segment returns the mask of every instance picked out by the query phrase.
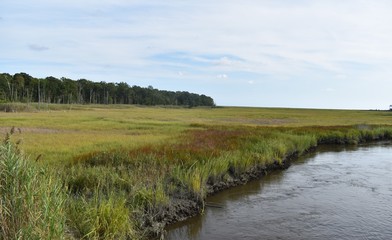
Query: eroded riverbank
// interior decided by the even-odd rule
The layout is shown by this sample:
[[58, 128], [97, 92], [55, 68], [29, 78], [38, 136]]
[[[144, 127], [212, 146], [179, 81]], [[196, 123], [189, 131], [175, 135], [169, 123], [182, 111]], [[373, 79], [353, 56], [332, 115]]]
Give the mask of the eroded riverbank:
[[[254, 179], [259, 179], [268, 173], [278, 170], [286, 169], [294, 159], [319, 146], [338, 144], [344, 146], [355, 146], [360, 143], [381, 141], [390, 139], [392, 135], [382, 128], [360, 127], [348, 128], [344, 131], [341, 127], [295, 129], [294, 132], [285, 130], [279, 133], [258, 135], [254, 133], [238, 138], [238, 132], [224, 132], [227, 143], [232, 144], [232, 136], [246, 146], [247, 150], [235, 151], [231, 154], [213, 160], [206, 155], [184, 169], [179, 178], [169, 178], [168, 184], [175, 186], [175, 191], [170, 191], [170, 202], [162, 207], [154, 208], [153, 214], [145, 214], [142, 227], [150, 233], [149, 237], [162, 238], [165, 232], [164, 227], [202, 213], [206, 204], [206, 197], [222, 190], [244, 184]], [[202, 132], [197, 139], [202, 143], [197, 143], [198, 147], [203, 147], [204, 154], [208, 148], [212, 152], [216, 151], [212, 147], [205, 148], [205, 144], [213, 142], [214, 146], [227, 146], [215, 139], [212, 141], [210, 137], [224, 133], [217, 130]], [[315, 131], [318, 135], [312, 135]], [[172, 173], [176, 177], [176, 171]]]
[[275, 171], [269, 174], [259, 181], [253, 181], [245, 185], [229, 189], [206, 199], [218, 207], [206, 207], [205, 214], [171, 226], [168, 230], [167, 239], [315, 239], [388, 239], [392, 238], [391, 223], [392, 209], [389, 204], [392, 200], [392, 188], [390, 187], [392, 167], [392, 146], [388, 143], [379, 143], [372, 146], [326, 148], [324, 146], [303, 158], [298, 158], [287, 171]]
[[[178, 194], [176, 198], [173, 198], [171, 204], [159, 212], [155, 217], [155, 219], [148, 219], [152, 222], [147, 223], [150, 227], [149, 232], [154, 233], [156, 238], [164, 238], [167, 231], [163, 228], [166, 226], [170, 226], [174, 224], [183, 222], [202, 213], [208, 207], [213, 207], [206, 199], [202, 199], [183, 193], [182, 195]], [[285, 170], [291, 165], [292, 161], [298, 159], [298, 153], [296, 152], [285, 158], [281, 163], [276, 162], [267, 166], [258, 166], [252, 167], [249, 171], [236, 175], [232, 175], [224, 181], [222, 181], [211, 183], [207, 183], [207, 192], [208, 196], [212, 196], [222, 191], [246, 184], [254, 180], [260, 179], [272, 172]], [[313, 151], [317, 148], [312, 148], [307, 150], [307, 152]]]

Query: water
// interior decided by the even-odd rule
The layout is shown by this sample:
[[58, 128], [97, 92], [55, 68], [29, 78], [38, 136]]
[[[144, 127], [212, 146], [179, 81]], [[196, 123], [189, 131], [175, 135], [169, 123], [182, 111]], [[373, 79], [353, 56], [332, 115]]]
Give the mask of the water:
[[207, 199], [215, 207], [206, 207], [204, 215], [192, 218], [184, 222], [173, 225], [168, 228], [167, 240], [194, 239], [301, 239], [392, 239], [392, 144], [386, 143], [373, 145], [354, 148], [323, 148], [298, 160], [288, 170], [272, 173], [258, 181], [224, 191]]

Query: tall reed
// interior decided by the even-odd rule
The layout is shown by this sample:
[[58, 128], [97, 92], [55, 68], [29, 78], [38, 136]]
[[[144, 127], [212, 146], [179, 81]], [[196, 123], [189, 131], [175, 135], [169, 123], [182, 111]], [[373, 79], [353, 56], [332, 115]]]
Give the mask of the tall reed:
[[66, 195], [61, 184], [56, 179], [51, 176], [47, 170], [36, 166], [33, 162], [28, 161], [19, 151], [16, 145], [11, 142], [9, 135], [7, 135], [6, 139], [0, 146], [0, 239], [5, 240], [12, 239], [64, 239], [65, 229], [65, 215], [64, 206], [66, 199]]

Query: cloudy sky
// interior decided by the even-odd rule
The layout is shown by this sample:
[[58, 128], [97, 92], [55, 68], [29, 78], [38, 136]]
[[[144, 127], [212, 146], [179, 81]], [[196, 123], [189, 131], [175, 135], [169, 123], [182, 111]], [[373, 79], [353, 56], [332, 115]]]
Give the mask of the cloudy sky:
[[392, 101], [392, 1], [386, 0], [183, 0], [0, 0], [0, 72], [14, 73], [25, 72], [35, 77], [55, 76], [76, 79], [85, 78], [93, 81], [126, 82], [131, 85], [152, 86], [159, 89], [189, 91], [212, 96], [218, 105], [277, 107], [366, 109], [386, 109]]

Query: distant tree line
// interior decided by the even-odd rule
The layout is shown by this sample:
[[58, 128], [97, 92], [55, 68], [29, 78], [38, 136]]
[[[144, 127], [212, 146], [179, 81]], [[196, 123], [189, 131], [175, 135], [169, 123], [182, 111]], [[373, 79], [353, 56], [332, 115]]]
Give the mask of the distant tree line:
[[131, 86], [124, 82], [117, 83], [95, 82], [84, 79], [74, 80], [63, 77], [59, 79], [54, 77], [39, 78], [35, 78], [25, 73], [19, 73], [12, 75], [3, 72], [0, 76], [0, 102], [39, 102], [63, 104], [127, 104], [150, 105], [175, 105], [192, 107], [201, 106], [214, 106], [214, 101], [211, 97], [183, 91], [167, 91], [155, 89], [151, 86], [146, 88], [137, 86]]

